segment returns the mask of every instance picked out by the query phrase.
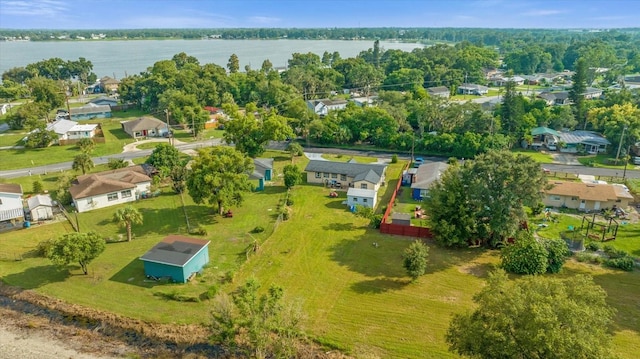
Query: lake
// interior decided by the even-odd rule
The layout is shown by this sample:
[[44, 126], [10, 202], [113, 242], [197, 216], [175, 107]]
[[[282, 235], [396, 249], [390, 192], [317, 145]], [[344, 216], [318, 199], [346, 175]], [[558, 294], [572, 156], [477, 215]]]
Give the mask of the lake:
[[[239, 57], [241, 70], [247, 65], [259, 69], [263, 61], [268, 58], [275, 67], [284, 67], [293, 53], [305, 53], [312, 52], [321, 56], [326, 50], [331, 53], [338, 51], [342, 58], [354, 57], [360, 52], [373, 47], [373, 41], [307, 40], [132, 40], [130, 41], [71, 41], [49, 42], [0, 42], [0, 74], [11, 68], [25, 66], [31, 63], [55, 57], [65, 60], [76, 60], [82, 56], [94, 64], [93, 70], [99, 78], [105, 76], [120, 78], [142, 72], [159, 60], [171, 59], [175, 54], [182, 52], [195, 57], [203, 64], [212, 63], [225, 67], [230, 56], [234, 53]], [[389, 42], [380, 41], [380, 46], [385, 49], [395, 49], [409, 51], [424, 45], [413, 43]]]

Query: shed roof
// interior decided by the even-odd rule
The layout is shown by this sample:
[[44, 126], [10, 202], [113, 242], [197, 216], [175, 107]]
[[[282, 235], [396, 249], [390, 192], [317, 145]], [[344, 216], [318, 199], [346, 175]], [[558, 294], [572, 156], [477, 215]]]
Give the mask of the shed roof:
[[550, 128], [544, 127], [538, 127], [531, 130], [531, 134], [532, 136], [536, 136], [546, 134], [550, 134], [555, 136], [559, 136], [560, 134], [559, 132]]
[[347, 196], [357, 197], [372, 198], [376, 197], [376, 191], [368, 189], [353, 188], [349, 188], [347, 192]]
[[171, 235], [166, 237], [159, 243], [139, 258], [144, 261], [153, 262], [172, 266], [183, 267], [195, 256], [201, 251], [206, 249], [210, 241], [193, 238], [177, 235]]
[[32, 210], [36, 208], [36, 207], [43, 206], [53, 207], [53, 203], [51, 198], [50, 195], [46, 194], [46, 195], [39, 194], [28, 199], [27, 202], [29, 210]]

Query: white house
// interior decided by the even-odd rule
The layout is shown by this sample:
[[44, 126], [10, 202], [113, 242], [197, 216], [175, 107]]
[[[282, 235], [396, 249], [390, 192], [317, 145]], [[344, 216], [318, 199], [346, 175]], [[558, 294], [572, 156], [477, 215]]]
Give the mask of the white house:
[[349, 207], [359, 205], [366, 207], [375, 208], [377, 201], [377, 192], [371, 189], [349, 188], [347, 194], [347, 204]]
[[14, 223], [17, 221], [21, 221], [24, 217], [24, 213], [22, 195], [23, 194], [21, 186], [18, 184], [0, 183], [0, 222], [10, 222]]
[[98, 208], [102, 208], [124, 203], [132, 202], [150, 190], [151, 180], [149, 170], [143, 165], [139, 165], [120, 169], [79, 176], [69, 190], [73, 200], [74, 205], [78, 212], [84, 212]]
[[135, 138], [142, 137], [160, 137], [164, 136], [169, 133], [168, 125], [164, 122], [158, 119], [151, 117], [144, 116], [134, 120], [123, 122], [120, 123], [124, 131], [130, 135]]
[[347, 105], [347, 101], [343, 99], [337, 99], [333, 100], [327, 99], [320, 99], [316, 100], [311, 100], [307, 101], [307, 106], [311, 109], [317, 114], [322, 116], [327, 115], [329, 111], [345, 109]]
[[457, 91], [459, 94], [468, 95], [484, 95], [488, 93], [488, 87], [476, 84], [464, 83], [458, 87]]
[[54, 207], [53, 202], [51, 198], [48, 194], [45, 195], [39, 194], [28, 199], [27, 202], [29, 210], [31, 214], [31, 221], [37, 221], [48, 220], [53, 218]]
[[339, 162], [319, 160], [311, 160], [304, 169], [307, 174], [307, 182], [321, 184], [339, 188], [347, 188], [368, 189], [377, 191], [384, 182], [385, 177], [386, 165], [382, 164], [370, 164], [356, 163], [352, 161], [346, 162]]
[[55, 132], [58, 136], [58, 140], [77, 140], [85, 138], [91, 138], [95, 137], [99, 124], [80, 124], [74, 121], [63, 119], [59, 119], [54, 122], [47, 125], [46, 130]]

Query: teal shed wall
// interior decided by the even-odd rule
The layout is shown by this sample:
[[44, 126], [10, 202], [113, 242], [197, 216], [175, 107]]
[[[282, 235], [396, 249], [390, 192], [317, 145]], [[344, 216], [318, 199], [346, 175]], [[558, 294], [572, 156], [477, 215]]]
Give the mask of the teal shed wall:
[[208, 246], [205, 246], [198, 254], [192, 257], [190, 261], [186, 263], [184, 267], [176, 266], [154, 262], [144, 261], [144, 265], [145, 275], [157, 277], [171, 277], [174, 282], [186, 282], [190, 275], [195, 272], [200, 272], [205, 265], [209, 262]]
[[264, 179], [267, 181], [271, 181], [272, 179], [272, 171], [271, 169], [267, 169], [265, 170]]

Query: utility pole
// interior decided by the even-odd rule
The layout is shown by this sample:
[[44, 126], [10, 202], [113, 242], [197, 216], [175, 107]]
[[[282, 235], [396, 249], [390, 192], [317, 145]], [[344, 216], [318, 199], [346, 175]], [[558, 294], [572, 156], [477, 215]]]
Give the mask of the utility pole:
[[169, 139], [169, 143], [172, 147], [173, 145], [173, 137], [169, 123], [169, 114], [170, 114], [168, 109], [164, 109], [164, 111], [166, 118], [166, 123]]
[[627, 168], [628, 163], [630, 159], [630, 147], [632, 146], [628, 146], [625, 158], [625, 164], [623, 174], [623, 182], [625, 181]]
[[616, 156], [615, 163], [617, 165], [620, 153], [621, 152], [621, 148], [625, 131], [627, 130], [627, 127], [625, 126], [622, 131], [619, 145]]

